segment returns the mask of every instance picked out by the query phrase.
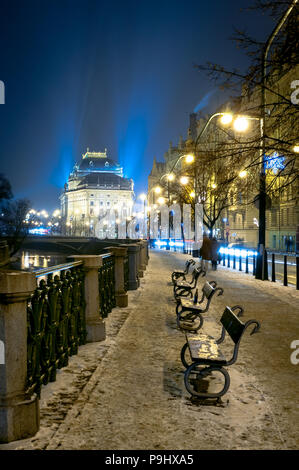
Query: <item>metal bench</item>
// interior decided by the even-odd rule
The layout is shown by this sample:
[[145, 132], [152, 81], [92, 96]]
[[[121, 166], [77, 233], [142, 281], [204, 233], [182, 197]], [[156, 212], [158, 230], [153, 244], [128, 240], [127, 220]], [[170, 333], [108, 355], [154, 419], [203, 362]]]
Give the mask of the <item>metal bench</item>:
[[172, 282], [175, 286], [176, 281], [180, 278], [183, 278], [183, 280], [186, 280], [186, 276], [189, 272], [190, 267], [195, 265], [195, 260], [191, 258], [192, 259], [188, 259], [185, 264], [185, 268], [184, 271], [180, 270], [177, 270], [173, 271], [171, 276]]
[[217, 283], [214, 281], [206, 281], [202, 289], [202, 294], [201, 298], [197, 303], [196, 299], [198, 291], [197, 289], [193, 300], [188, 299], [183, 297], [177, 299], [176, 313], [177, 315], [177, 325], [180, 329], [189, 331], [196, 332], [202, 327], [204, 319], [201, 313], [206, 313], [208, 310], [213, 297], [217, 291], [218, 292], [218, 296], [223, 295], [223, 288], [217, 287]]
[[196, 288], [199, 276], [201, 275], [204, 276], [206, 275], [206, 271], [205, 271], [200, 267], [198, 267], [193, 270], [191, 282], [188, 282], [184, 280], [180, 281], [177, 281], [174, 286], [174, 296], [176, 300], [179, 297], [192, 297], [192, 291]]
[[[240, 321], [238, 317], [243, 313], [242, 307], [236, 306], [231, 308], [227, 306], [225, 309], [220, 321], [222, 325], [222, 332], [220, 338], [216, 340], [211, 336], [207, 335], [186, 333], [187, 342], [183, 347], [181, 353], [181, 358], [183, 365], [187, 368], [184, 375], [184, 382], [187, 390], [191, 395], [205, 399], [208, 398], [215, 398], [219, 400], [228, 390], [230, 385], [230, 376], [224, 366], [229, 366], [236, 362], [241, 339], [245, 331], [250, 324], [256, 324], [250, 334], [256, 333], [260, 328], [260, 323], [256, 320], [252, 319], [244, 323]], [[227, 332], [234, 343], [234, 350], [231, 359], [227, 360], [223, 352], [219, 349], [219, 345], [224, 341]], [[207, 391], [215, 382], [215, 378], [217, 378], [217, 373], [224, 377], [225, 382], [223, 387], [219, 391], [213, 392]], [[186, 359], [187, 350], [192, 363], [190, 365]], [[237, 317], [232, 310], [240, 309]]]

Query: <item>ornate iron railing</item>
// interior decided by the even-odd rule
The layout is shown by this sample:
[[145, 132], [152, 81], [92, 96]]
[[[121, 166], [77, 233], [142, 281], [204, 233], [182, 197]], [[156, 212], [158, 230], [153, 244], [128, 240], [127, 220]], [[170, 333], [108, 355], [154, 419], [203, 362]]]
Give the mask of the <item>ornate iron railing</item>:
[[103, 319], [108, 316], [108, 315], [116, 305], [115, 288], [115, 263], [114, 256], [109, 253], [106, 255], [101, 255], [103, 260], [103, 265], [99, 269], [99, 292], [100, 314]]
[[41, 386], [56, 380], [56, 370], [67, 365], [69, 356], [77, 354], [79, 345], [85, 344], [86, 340], [85, 309], [84, 284], [84, 272], [81, 261], [79, 261], [36, 271], [38, 286], [28, 303], [27, 314], [28, 328], [27, 351], [27, 389], [30, 394], [35, 393], [40, 397]]
[[128, 256], [127, 254], [124, 258], [124, 288], [127, 293], [129, 286], [129, 265]]

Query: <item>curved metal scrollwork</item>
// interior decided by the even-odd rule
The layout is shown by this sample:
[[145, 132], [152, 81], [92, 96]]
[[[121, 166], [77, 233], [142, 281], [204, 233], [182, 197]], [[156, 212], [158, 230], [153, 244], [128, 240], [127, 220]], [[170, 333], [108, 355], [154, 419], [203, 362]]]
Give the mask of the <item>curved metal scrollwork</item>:
[[108, 315], [116, 305], [115, 288], [115, 261], [113, 255], [107, 255], [103, 257], [103, 265], [99, 269], [99, 288], [100, 310], [100, 314], [102, 318], [108, 317]]

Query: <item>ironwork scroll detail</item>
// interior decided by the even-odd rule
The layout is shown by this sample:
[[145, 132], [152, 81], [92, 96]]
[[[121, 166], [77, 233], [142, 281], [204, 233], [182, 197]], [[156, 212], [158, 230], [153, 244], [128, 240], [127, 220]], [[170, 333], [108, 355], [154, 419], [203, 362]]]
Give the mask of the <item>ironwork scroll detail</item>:
[[99, 296], [100, 310], [100, 314], [102, 318], [106, 318], [108, 315], [116, 305], [115, 288], [115, 261], [113, 255], [110, 255], [103, 257], [103, 265], [99, 269]]
[[28, 335], [27, 340], [27, 390], [29, 394], [36, 393], [40, 398], [41, 386], [56, 380], [56, 370], [68, 365], [68, 357], [78, 353], [78, 346], [86, 343], [85, 305], [84, 288], [84, 272], [82, 266], [78, 266], [59, 271], [59, 275], [47, 274], [45, 279], [40, 280], [39, 284], [28, 303], [27, 316]]

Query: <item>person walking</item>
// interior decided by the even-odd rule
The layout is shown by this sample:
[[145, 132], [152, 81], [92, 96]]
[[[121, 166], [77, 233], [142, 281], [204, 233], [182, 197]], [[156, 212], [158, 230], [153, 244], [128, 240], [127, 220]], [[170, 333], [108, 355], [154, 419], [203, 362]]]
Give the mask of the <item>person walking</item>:
[[206, 272], [208, 272], [209, 262], [212, 258], [212, 240], [208, 238], [206, 234], [204, 234], [203, 237], [203, 242], [201, 247], [199, 253], [202, 259], [201, 266]]
[[211, 241], [211, 260], [212, 268], [213, 270], [217, 270], [218, 254], [218, 243], [216, 238], [214, 236]]

